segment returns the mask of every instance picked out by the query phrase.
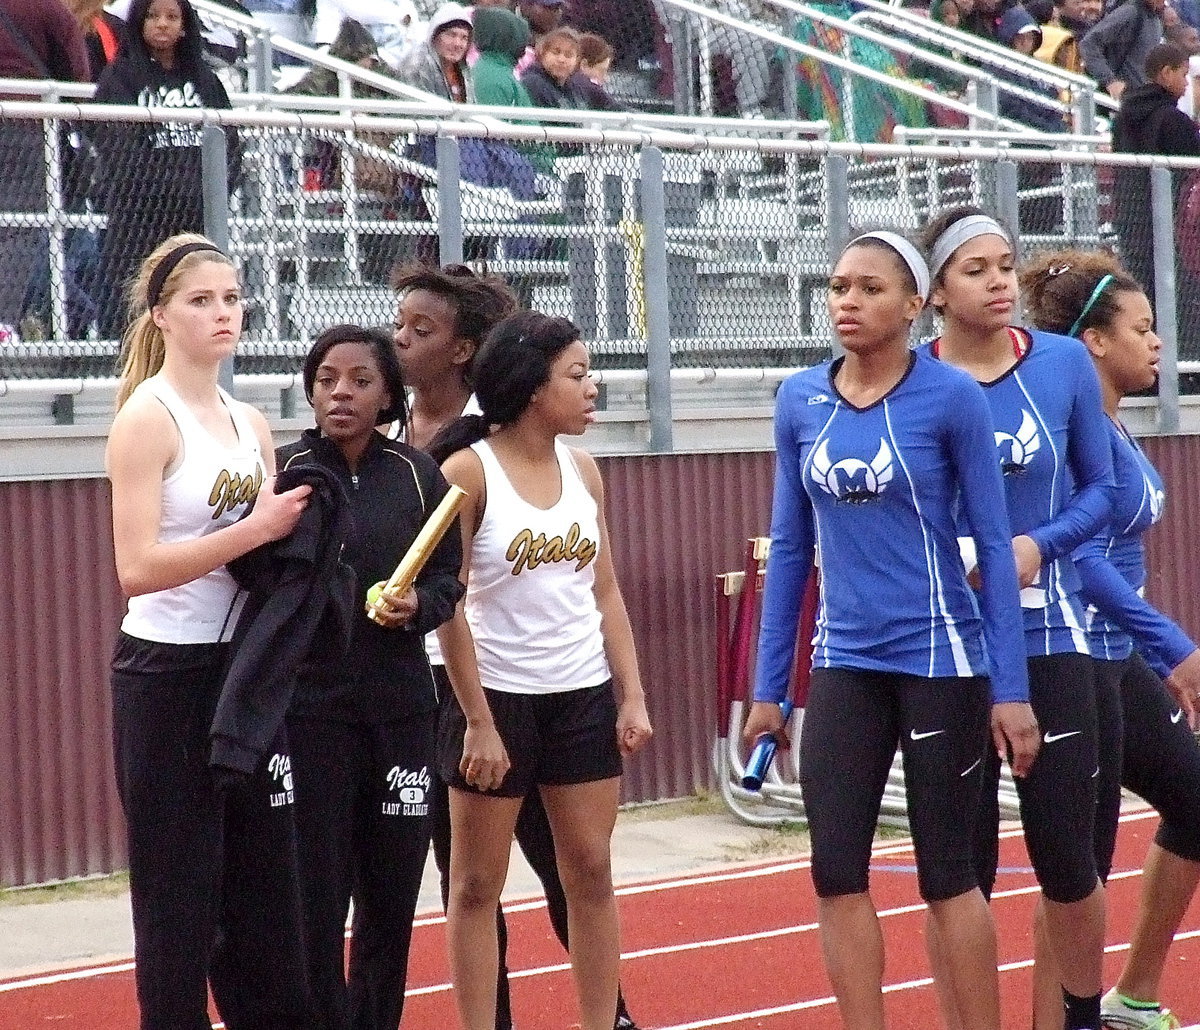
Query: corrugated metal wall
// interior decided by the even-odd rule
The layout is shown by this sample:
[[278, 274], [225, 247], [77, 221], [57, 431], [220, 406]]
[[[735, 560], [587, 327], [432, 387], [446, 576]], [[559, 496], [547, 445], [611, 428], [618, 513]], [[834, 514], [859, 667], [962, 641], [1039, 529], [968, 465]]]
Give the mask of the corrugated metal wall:
[[742, 568], [745, 540], [768, 530], [773, 458], [769, 453], [620, 458], [603, 460], [610, 535], [618, 573], [632, 621], [655, 735], [650, 749], [627, 764], [625, 791], [628, 799], [681, 797], [712, 783], [710, 757], [715, 721], [715, 610], [712, 598], [715, 573]]
[[[111, 772], [107, 658], [123, 606], [112, 568], [107, 485], [100, 480], [0, 484], [0, 542], [7, 556], [0, 571], [0, 651], [6, 682], [0, 718], [0, 884], [30, 883], [115, 869], [124, 863], [123, 830]], [[651, 749], [628, 764], [625, 792], [628, 801], [685, 796], [712, 782], [709, 758], [715, 718], [713, 575], [740, 567], [746, 538], [767, 530], [773, 457], [765, 453], [603, 458], [614, 556], [633, 623], [656, 736]], [[1200, 511], [1200, 436], [1145, 440], [1146, 451], [1163, 472], [1169, 495], [1167, 516], [1152, 536], [1150, 594], [1194, 636], [1200, 635], [1200, 560], [1195, 545], [1194, 513]]]
[[123, 606], [113, 567], [107, 483], [95, 480], [11, 483], [0, 485], [0, 541], [5, 557], [0, 566], [0, 651], [5, 683], [0, 723], [0, 884], [29, 883], [112, 870], [124, 864], [123, 828], [111, 770], [111, 724], [106, 665]]
[[[5, 600], [0, 618], [0, 653], [7, 681], [0, 722], [0, 885], [39, 882], [120, 868], [124, 861], [123, 827], [111, 769], [108, 658], [124, 606], [113, 572], [108, 488], [102, 480], [0, 484], [0, 525], [7, 558], [0, 569], [0, 591]], [[631, 611], [657, 735], [653, 749], [630, 764], [625, 797], [640, 801], [690, 794], [711, 781], [708, 759], [714, 710], [712, 575], [740, 566], [744, 537], [764, 531], [769, 503], [771, 456], [755, 454], [604, 459], [617, 568]]]
[[1147, 584], [1147, 596], [1181, 625], [1193, 640], [1200, 639], [1200, 522], [1200, 437], [1195, 436], [1147, 437], [1140, 441], [1148, 456], [1162, 475], [1167, 496], [1166, 512], [1163, 520], [1147, 538], [1149, 576]]

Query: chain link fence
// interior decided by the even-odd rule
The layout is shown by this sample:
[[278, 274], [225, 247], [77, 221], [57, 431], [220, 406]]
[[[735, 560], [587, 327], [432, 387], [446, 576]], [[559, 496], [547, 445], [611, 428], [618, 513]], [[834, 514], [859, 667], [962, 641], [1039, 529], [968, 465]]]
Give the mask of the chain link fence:
[[[1049, 247], [1113, 248], [1150, 287], [1164, 334], [1180, 340], [1180, 358], [1200, 361], [1200, 295], [1188, 203], [1186, 162], [1098, 155], [1099, 138], [907, 129], [908, 146], [856, 146], [823, 141], [824, 125], [791, 126], [796, 139], [683, 136], [680, 132], [612, 131], [288, 112], [143, 111], [70, 105], [0, 104], [0, 292], [0, 378], [108, 376], [114, 373], [123, 282], [158, 240], [184, 229], [205, 230], [227, 244], [241, 267], [247, 302], [245, 337], [236, 363], [239, 373], [292, 373], [312, 338], [337, 321], [390, 326], [396, 303], [388, 278], [399, 262], [464, 260], [509, 279], [525, 303], [576, 321], [602, 369], [654, 370], [653, 354], [666, 355], [662, 368], [791, 368], [824, 358], [832, 341], [823, 292], [831, 261], [853, 231], [887, 226], [914, 233], [946, 206], [973, 202], [995, 211], [1016, 229], [1023, 257]], [[1159, 208], [1149, 183], [1161, 178]]]

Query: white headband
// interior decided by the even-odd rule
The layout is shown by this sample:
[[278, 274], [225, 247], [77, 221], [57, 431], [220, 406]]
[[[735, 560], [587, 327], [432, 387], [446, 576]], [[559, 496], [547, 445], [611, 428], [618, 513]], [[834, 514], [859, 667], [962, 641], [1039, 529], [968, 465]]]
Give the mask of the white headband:
[[929, 297], [931, 277], [929, 270], [919, 251], [909, 240], [894, 232], [881, 230], [861, 234], [850, 242], [842, 253], [868, 239], [880, 240], [894, 250], [902, 259], [910, 271], [916, 284], [916, 291], [924, 301]]
[[937, 239], [931, 248], [929, 266], [932, 277], [936, 277], [956, 250], [968, 241], [983, 235], [998, 235], [1011, 244], [1011, 240], [1007, 231], [998, 221], [988, 215], [970, 215], [958, 220], [949, 226]]

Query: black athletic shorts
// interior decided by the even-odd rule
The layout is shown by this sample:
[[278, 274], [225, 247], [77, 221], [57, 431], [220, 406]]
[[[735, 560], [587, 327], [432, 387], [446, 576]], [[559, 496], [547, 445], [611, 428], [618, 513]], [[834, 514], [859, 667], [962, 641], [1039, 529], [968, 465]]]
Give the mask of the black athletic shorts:
[[499, 788], [485, 792], [467, 783], [459, 769], [466, 727], [465, 717], [455, 698], [442, 707], [438, 741], [438, 763], [440, 775], [448, 785], [460, 790], [502, 797], [524, 797], [534, 786], [588, 783], [622, 775], [622, 759], [616, 735], [617, 708], [611, 679], [600, 686], [543, 694], [524, 694], [484, 689], [495, 724], [507, 751], [511, 766]]
[[1123, 766], [1122, 784], [1152, 805], [1163, 816], [1155, 840], [1163, 849], [1188, 861], [1200, 862], [1200, 748], [1182, 712], [1158, 676], [1138, 654], [1125, 661], [1120, 683], [1124, 715]]
[[825, 898], [867, 891], [872, 844], [887, 776], [899, 744], [903, 754], [908, 809], [922, 897], [929, 901], [949, 900], [976, 887], [971, 837], [979, 793], [981, 764], [989, 747], [990, 685], [986, 677], [930, 678], [904, 674], [850, 669], [814, 669], [802, 726], [800, 749], [800, 779], [812, 844], [812, 873], [817, 894]]

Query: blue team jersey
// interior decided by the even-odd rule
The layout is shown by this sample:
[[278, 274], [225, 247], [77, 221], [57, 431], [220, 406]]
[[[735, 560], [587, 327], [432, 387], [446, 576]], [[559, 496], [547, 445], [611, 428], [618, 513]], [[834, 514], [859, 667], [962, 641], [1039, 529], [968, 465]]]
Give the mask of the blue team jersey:
[[1015, 330], [1029, 337], [1025, 353], [1005, 375], [982, 385], [992, 413], [1010, 523], [1014, 535], [1028, 535], [1037, 543], [1044, 562], [1035, 583], [1021, 591], [1026, 653], [1030, 657], [1070, 652], [1089, 654], [1079, 575], [1071, 559], [1072, 552], [1105, 525], [1111, 510], [1114, 481], [1098, 377], [1088, 352], [1079, 340], [1035, 330]]
[[1136, 646], [1159, 674], [1165, 676], [1195, 649], [1195, 645], [1177, 625], [1146, 602], [1142, 596], [1146, 576], [1143, 534], [1161, 519], [1165, 498], [1161, 477], [1134, 440], [1115, 421], [1107, 420], [1117, 486], [1113, 511], [1106, 527], [1076, 551], [1075, 562], [1083, 582], [1083, 596], [1087, 606], [1088, 642], [1094, 657], [1116, 661], [1128, 657]]
[[[1003, 658], [1023, 650], [1017, 604], [1017, 583], [1000, 474], [994, 459], [993, 426], [982, 390], [965, 373], [915, 353], [906, 376], [883, 399], [861, 410], [840, 397], [833, 383], [837, 361], [798, 373], [783, 383], [777, 397], [775, 424], [777, 456], [773, 512], [754, 697], [759, 700], [780, 702], [786, 695], [804, 589], [817, 551], [821, 567], [821, 603], [814, 636], [813, 667], [867, 669], [932, 677], [990, 675], [996, 701], [1025, 700], [1029, 696], [1025, 664]], [[960, 494], [978, 546], [983, 574], [982, 611], [959, 558], [954, 514]]]

